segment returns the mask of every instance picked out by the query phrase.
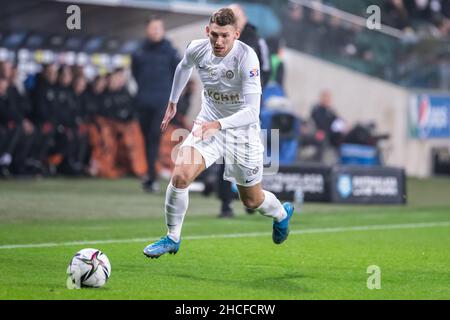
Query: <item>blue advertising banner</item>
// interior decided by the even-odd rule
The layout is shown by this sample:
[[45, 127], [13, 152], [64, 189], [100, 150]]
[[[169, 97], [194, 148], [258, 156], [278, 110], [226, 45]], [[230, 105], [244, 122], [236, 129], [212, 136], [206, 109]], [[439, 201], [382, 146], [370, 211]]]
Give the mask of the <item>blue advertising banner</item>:
[[373, 166], [338, 166], [332, 167], [331, 184], [330, 188], [331, 192], [331, 201], [334, 203], [359, 204], [405, 204], [407, 199], [406, 196], [406, 180], [405, 171], [400, 168]]
[[409, 127], [410, 135], [414, 138], [424, 139], [435, 138], [450, 138], [450, 95], [446, 96], [420, 94], [412, 97], [410, 102], [409, 111]]

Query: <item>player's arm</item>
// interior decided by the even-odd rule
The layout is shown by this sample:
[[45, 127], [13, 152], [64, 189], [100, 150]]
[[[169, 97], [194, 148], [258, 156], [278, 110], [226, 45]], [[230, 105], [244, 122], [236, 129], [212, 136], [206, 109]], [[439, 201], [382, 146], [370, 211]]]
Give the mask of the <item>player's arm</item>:
[[239, 127], [248, 125], [259, 122], [260, 102], [261, 96], [258, 92], [244, 95], [244, 108], [230, 116], [217, 120], [220, 124], [220, 129], [226, 129]]
[[192, 69], [194, 65], [190, 57], [190, 52], [189, 46], [183, 58], [176, 68], [173, 81], [172, 88], [166, 112], [160, 127], [162, 131], [166, 130], [169, 123], [175, 117], [177, 110], [176, 106], [183, 90], [185, 87], [192, 73]]
[[260, 99], [261, 95], [258, 93], [254, 93], [250, 94], [244, 95], [244, 102], [245, 100], [244, 108], [239, 111], [228, 117], [213, 121], [201, 123], [199, 128], [195, 131], [193, 133], [194, 136], [199, 138], [206, 139], [210, 137], [218, 132], [218, 130], [225, 129], [240, 127], [259, 122]]
[[242, 83], [242, 88], [244, 99], [244, 105], [242, 109], [236, 113], [228, 117], [218, 120], [222, 129], [234, 128], [248, 125], [259, 122], [259, 118], [261, 94], [260, 64], [257, 55], [252, 49], [242, 61], [240, 68]]

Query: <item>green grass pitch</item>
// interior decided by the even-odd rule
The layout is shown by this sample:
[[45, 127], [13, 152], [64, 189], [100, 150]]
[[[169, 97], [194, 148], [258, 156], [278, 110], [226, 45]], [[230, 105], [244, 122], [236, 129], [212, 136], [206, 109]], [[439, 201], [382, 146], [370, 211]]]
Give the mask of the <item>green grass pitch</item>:
[[[183, 230], [183, 239], [179, 253], [174, 256], [166, 255], [156, 260], [146, 259], [141, 252], [145, 245], [165, 234], [163, 209], [164, 195], [145, 195], [140, 189], [139, 180], [129, 179], [114, 181], [86, 179], [53, 179], [33, 181], [0, 181], [0, 299], [282, 299], [450, 299], [450, 179], [437, 178], [424, 180], [408, 179], [408, 206], [349, 206], [325, 204], [305, 204], [293, 217], [289, 239], [279, 247], [271, 242], [271, 220], [258, 215], [247, 215], [237, 201], [234, 205], [237, 213], [236, 219], [226, 220], [217, 219], [219, 203], [214, 197], [204, 198], [197, 194], [192, 194]], [[97, 289], [68, 290], [65, 286], [67, 264], [75, 252], [86, 247], [98, 248], [108, 255], [112, 265], [112, 275], [105, 287]], [[381, 274], [381, 289], [369, 290], [367, 268], [372, 265], [380, 266]]]

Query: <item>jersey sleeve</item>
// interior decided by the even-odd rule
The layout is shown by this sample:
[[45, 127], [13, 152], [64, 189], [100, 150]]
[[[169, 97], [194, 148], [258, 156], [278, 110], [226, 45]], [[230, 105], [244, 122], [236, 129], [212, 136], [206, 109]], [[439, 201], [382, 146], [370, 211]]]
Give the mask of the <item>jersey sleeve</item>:
[[242, 61], [240, 71], [241, 71], [242, 85], [243, 95], [252, 94], [256, 94], [254, 93], [260, 94], [262, 93], [261, 84], [260, 66], [258, 58], [255, 52], [250, 48], [248, 52], [245, 56]]
[[192, 44], [189, 44], [182, 59], [176, 68], [173, 81], [172, 88], [169, 100], [174, 103], [177, 103], [181, 94], [189, 79], [191, 75], [194, 66], [193, 51]]
[[192, 42], [188, 44], [188, 45], [186, 48], [185, 53], [181, 62], [182, 62], [182, 66], [185, 68], [192, 68], [194, 67], [194, 63], [195, 49], [196, 48], [195, 43]]
[[257, 93], [243, 95], [245, 100], [244, 108], [239, 111], [228, 117], [224, 118], [218, 120], [221, 126], [222, 131], [223, 130], [240, 127], [259, 122], [260, 104], [261, 95]]

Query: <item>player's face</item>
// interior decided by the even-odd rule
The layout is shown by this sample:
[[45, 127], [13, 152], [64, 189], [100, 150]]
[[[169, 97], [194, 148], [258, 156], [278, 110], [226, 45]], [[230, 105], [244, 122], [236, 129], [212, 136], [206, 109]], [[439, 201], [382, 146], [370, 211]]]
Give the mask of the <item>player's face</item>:
[[206, 27], [206, 33], [210, 40], [211, 46], [212, 46], [214, 55], [218, 57], [225, 57], [230, 51], [233, 47], [234, 41], [239, 38], [239, 32], [236, 27], [232, 25], [220, 26], [214, 23], [213, 23]]

